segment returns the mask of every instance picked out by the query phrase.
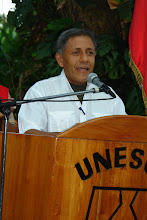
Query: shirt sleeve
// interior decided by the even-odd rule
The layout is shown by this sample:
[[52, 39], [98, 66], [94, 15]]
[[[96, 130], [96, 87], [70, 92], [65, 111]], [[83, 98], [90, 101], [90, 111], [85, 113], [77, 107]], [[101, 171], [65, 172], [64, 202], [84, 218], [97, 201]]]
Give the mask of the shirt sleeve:
[[[34, 129], [42, 131], [47, 131], [47, 125], [46, 102], [39, 101], [33, 102], [22, 104], [18, 116], [18, 123], [19, 133], [25, 133], [27, 130]], [[26, 94], [24, 98], [25, 100], [30, 99], [32, 99], [42, 97], [45, 95], [40, 93], [42, 92], [40, 92], [42, 88], [41, 87], [39, 88], [31, 87]]]

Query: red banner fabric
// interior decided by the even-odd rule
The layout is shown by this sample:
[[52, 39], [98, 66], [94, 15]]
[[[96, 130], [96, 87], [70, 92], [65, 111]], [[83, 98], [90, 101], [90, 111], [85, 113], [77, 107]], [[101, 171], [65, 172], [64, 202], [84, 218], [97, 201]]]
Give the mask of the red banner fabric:
[[139, 85], [142, 89], [143, 94], [143, 98], [145, 105], [146, 109], [147, 107], [147, 0], [135, 0], [134, 10], [132, 20], [130, 29], [129, 34], [129, 46], [131, 58], [130, 66], [132, 67], [132, 71], [133, 70]]

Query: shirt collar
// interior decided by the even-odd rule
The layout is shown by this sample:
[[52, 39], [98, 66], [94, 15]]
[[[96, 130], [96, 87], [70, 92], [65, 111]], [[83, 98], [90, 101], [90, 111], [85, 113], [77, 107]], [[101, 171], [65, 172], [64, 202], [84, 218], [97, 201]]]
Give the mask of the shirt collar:
[[[63, 80], [63, 84], [64, 82], [67, 86], [68, 90], [68, 92], [74, 92], [65, 74], [64, 69], [61, 71], [61, 76]], [[87, 85], [86, 90], [89, 90], [93, 88], [97, 88], [97, 86], [91, 83], [87, 82]]]

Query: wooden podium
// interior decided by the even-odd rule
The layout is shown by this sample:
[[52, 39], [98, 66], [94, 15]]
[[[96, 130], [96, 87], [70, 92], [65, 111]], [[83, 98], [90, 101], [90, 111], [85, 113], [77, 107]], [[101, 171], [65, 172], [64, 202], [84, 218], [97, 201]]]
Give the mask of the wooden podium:
[[[139, 116], [108, 116], [102, 118], [94, 119], [78, 125], [62, 133], [55, 137], [47, 137], [31, 135], [25, 135], [10, 133], [7, 136], [6, 159], [2, 214], [2, 220], [112, 220], [147, 220], [147, 117]], [[0, 133], [0, 152], [2, 156], [3, 133]]]

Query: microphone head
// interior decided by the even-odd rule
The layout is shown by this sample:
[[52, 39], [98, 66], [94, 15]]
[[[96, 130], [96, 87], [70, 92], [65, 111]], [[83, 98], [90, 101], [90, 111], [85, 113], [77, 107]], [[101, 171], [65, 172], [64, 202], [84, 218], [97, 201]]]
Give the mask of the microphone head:
[[87, 78], [87, 82], [92, 83], [93, 83], [93, 79], [96, 78], [98, 78], [99, 79], [96, 73], [91, 73], [89, 74], [88, 74]]

